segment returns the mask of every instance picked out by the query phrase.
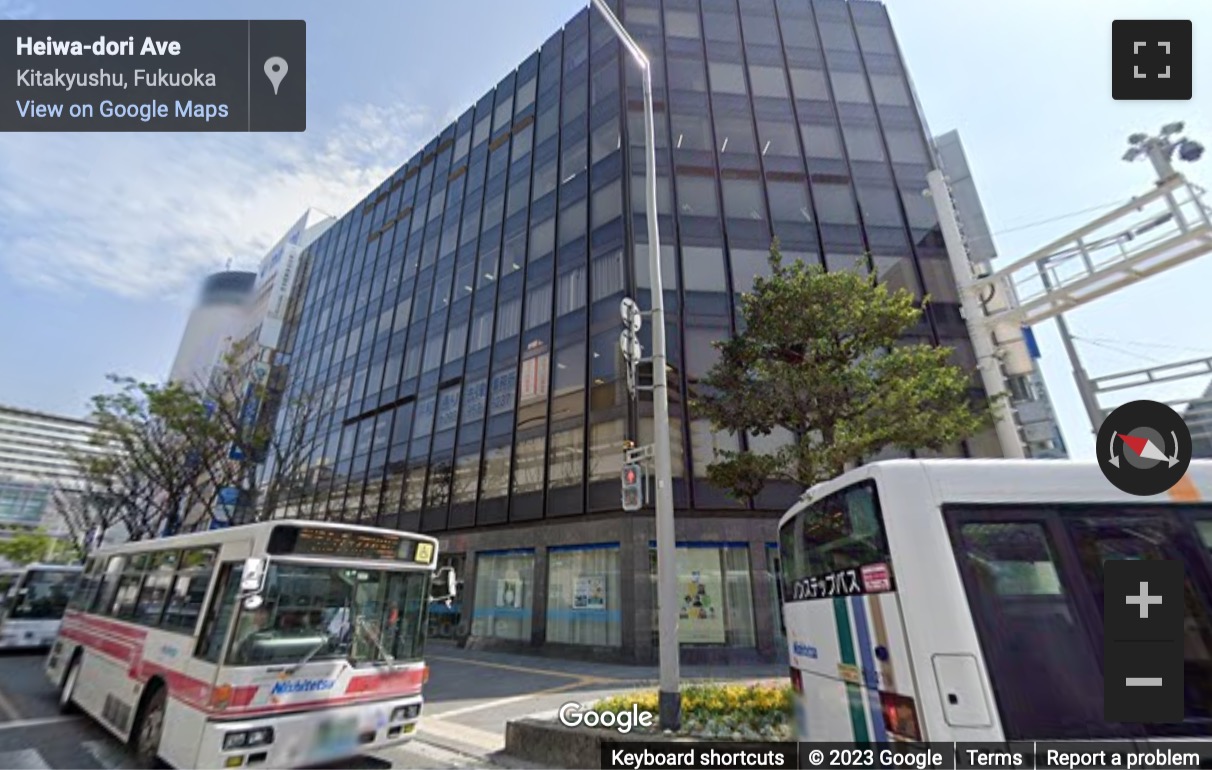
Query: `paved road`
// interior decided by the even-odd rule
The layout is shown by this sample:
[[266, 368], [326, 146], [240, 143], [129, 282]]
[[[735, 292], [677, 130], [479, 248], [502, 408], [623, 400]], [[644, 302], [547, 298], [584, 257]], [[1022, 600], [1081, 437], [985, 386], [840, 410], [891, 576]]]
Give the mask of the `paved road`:
[[[655, 686], [656, 668], [538, 658], [530, 656], [470, 651], [434, 641], [426, 647], [431, 674], [425, 689], [426, 705], [417, 738], [405, 746], [364, 758], [357, 763], [341, 763], [342, 768], [374, 770], [419, 768], [525, 767], [496, 755], [503, 748], [506, 722], [528, 716], [551, 715], [564, 703], [572, 701], [585, 704], [614, 693], [643, 686]], [[32, 770], [126, 770], [131, 767], [128, 751], [105, 731], [83, 717], [63, 717], [58, 714], [55, 690], [43, 673], [44, 655], [0, 654], [0, 768], [25, 768]], [[747, 680], [785, 677], [785, 665], [734, 666], [720, 667], [683, 666], [683, 679], [724, 679]]]
[[[26, 770], [135, 770], [136, 766], [125, 746], [86, 717], [58, 715], [54, 689], [43, 674], [44, 655], [0, 654], [0, 768], [19, 768]], [[417, 740], [405, 746], [349, 762], [342, 762], [339, 767], [354, 770], [385, 770], [389, 768], [435, 769], [484, 767], [489, 765], [486, 759]]]

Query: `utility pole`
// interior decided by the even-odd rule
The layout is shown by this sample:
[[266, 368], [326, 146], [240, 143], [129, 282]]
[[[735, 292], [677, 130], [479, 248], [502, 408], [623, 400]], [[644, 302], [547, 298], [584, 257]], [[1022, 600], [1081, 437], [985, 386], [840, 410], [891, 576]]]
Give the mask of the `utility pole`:
[[659, 698], [659, 719], [662, 730], [678, 730], [681, 724], [680, 669], [678, 634], [678, 601], [675, 526], [673, 510], [666, 356], [666, 346], [657, 209], [655, 130], [651, 64], [647, 57], [603, 0], [590, 0], [642, 70], [646, 163], [645, 191], [651, 299], [654, 432], [655, 489], [658, 596], [658, 627], [660, 671]]
[[948, 186], [942, 171], [934, 169], [927, 176], [929, 191], [938, 214], [946, 248], [959, 291], [963, 315], [972, 341], [984, 389], [992, 401], [996, 433], [1004, 457], [1018, 459], [1025, 458], [1022, 441], [1009, 399], [1009, 393], [994, 340], [992, 327], [987, 324], [985, 311], [975, 284], [972, 265], [969, 259]]

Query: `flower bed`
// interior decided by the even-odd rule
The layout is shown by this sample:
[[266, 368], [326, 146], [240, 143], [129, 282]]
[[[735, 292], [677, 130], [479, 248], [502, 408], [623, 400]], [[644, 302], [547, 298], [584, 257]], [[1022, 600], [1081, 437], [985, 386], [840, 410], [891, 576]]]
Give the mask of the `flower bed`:
[[[722, 684], [709, 683], [688, 685], [682, 689], [682, 727], [678, 734], [689, 737], [722, 740], [793, 740], [792, 691], [789, 685], [764, 683], [754, 684]], [[596, 703], [593, 708], [598, 713], [631, 711], [633, 707], [654, 714], [653, 726], [646, 730], [655, 733], [660, 732], [657, 722], [659, 696], [656, 691], [639, 691], [613, 696]]]

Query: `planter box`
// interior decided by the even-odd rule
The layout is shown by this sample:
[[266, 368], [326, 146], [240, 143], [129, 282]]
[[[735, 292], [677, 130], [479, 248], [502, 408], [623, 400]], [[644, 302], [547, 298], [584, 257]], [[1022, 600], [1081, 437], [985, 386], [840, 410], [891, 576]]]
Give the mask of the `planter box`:
[[681, 736], [669, 737], [662, 734], [642, 733], [621, 733], [611, 730], [588, 728], [571, 728], [554, 721], [531, 719], [508, 721], [506, 728], [506, 742], [504, 753], [509, 756], [553, 768], [567, 768], [571, 770], [598, 770], [601, 766], [601, 745], [603, 741], [614, 742], [696, 742], [700, 740]]

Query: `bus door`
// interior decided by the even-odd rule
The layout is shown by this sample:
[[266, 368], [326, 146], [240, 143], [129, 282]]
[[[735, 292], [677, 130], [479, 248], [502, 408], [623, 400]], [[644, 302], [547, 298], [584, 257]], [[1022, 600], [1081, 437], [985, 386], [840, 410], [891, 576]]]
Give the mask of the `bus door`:
[[1148, 560], [1174, 560], [1183, 564], [1185, 577], [1184, 660], [1184, 721], [1181, 725], [1149, 724], [1142, 727], [1147, 736], [1163, 739], [1178, 736], [1212, 735], [1212, 613], [1209, 599], [1212, 595], [1212, 582], [1208, 568], [1208, 548], [1212, 540], [1212, 509], [1180, 515], [1173, 509], [1149, 508], [1121, 508], [1109, 511], [1094, 507], [1063, 514], [1063, 523], [1072, 541], [1081, 570], [1098, 616], [1097, 645], [1102, 646], [1103, 564], [1110, 559]]
[[1034, 506], [945, 506], [944, 511], [1006, 740], [1055, 740], [1093, 738], [1137, 738], [1143, 734], [1137, 725], [1106, 724], [1103, 719], [1102, 620], [1092, 606], [1085, 578], [1054, 509]]

